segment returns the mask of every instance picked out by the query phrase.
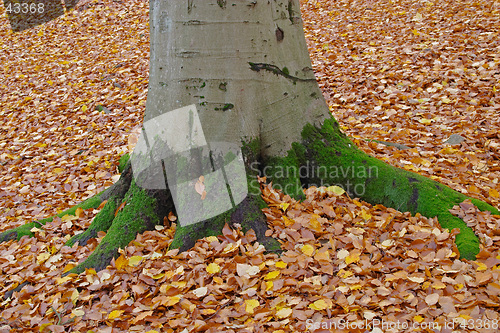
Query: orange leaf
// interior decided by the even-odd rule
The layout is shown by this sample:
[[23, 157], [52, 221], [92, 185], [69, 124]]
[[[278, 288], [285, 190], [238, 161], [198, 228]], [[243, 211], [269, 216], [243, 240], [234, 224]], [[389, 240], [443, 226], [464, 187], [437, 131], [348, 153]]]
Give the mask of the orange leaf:
[[116, 210], [114, 216], [116, 217], [120, 210], [121, 211], [123, 209], [126, 204], [126, 201], [123, 201], [120, 205]]
[[107, 200], [105, 200], [102, 202], [101, 203], [97, 209], [100, 210], [104, 207], [107, 202]]

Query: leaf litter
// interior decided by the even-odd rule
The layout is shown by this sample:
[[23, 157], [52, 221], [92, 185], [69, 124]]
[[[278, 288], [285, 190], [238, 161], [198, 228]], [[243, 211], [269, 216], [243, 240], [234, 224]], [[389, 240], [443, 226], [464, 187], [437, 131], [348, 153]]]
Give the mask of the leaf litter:
[[[1, 285], [2, 294], [27, 280], [30, 284], [0, 304], [0, 332], [22, 331], [45, 332], [116, 332], [258, 332], [331, 331], [325, 325], [347, 332], [429, 331], [434, 332], [482, 332], [499, 322], [500, 297], [499, 217], [479, 211], [468, 201], [451, 210], [477, 232], [482, 246], [476, 261], [459, 261], [454, 240], [457, 230], [443, 230], [436, 219], [415, 216], [378, 205], [373, 206], [346, 195], [334, 187], [306, 189], [307, 200], [298, 203], [261, 181], [263, 197], [270, 207], [264, 210], [270, 225], [269, 235], [282, 242], [283, 254], [266, 254], [253, 233], [225, 227], [223, 235], [199, 240], [193, 249], [182, 253], [168, 249], [175, 231], [175, 216], [170, 216], [164, 226], [137, 236], [105, 270], [61, 277], [63, 273], [86, 258], [102, 239], [102, 232], [85, 246], [62, 246], [73, 235], [86, 229], [97, 210], [82, 210], [36, 229], [34, 238], [0, 244]], [[498, 35], [499, 9], [495, 2], [310, 1], [302, 3], [306, 34], [316, 75], [335, 117], [360, 148], [393, 165], [424, 174], [469, 195], [499, 206], [499, 154]], [[119, 155], [134, 146], [126, 144], [143, 115], [147, 88], [148, 37], [147, 2], [86, 1], [84, 6], [43, 26], [14, 35], [9, 32], [5, 15], [0, 15], [2, 40], [0, 48], [4, 79], [1, 85], [0, 190], [2, 230], [53, 214], [94, 194], [113, 182]], [[405, 150], [363, 140], [367, 138], [402, 143], [412, 148]], [[378, 321], [410, 327], [406, 329], [369, 327], [362, 325]], [[466, 138], [457, 146], [443, 143], [454, 133]], [[341, 323], [351, 323], [351, 328], [342, 330]]]

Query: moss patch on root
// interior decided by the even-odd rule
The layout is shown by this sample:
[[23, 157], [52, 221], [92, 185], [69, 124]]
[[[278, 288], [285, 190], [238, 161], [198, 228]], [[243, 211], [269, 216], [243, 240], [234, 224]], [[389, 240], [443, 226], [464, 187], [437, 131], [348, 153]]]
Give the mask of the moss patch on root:
[[97, 208], [101, 204], [102, 200], [102, 194], [106, 191], [103, 191], [98, 194], [84, 201], [79, 204], [72, 207], [53, 216], [39, 220], [36, 222], [31, 222], [21, 226], [0, 233], [0, 242], [7, 241], [13, 239], [19, 240], [23, 236], [33, 237], [34, 235], [30, 230], [35, 227], [39, 227], [47, 223], [52, 222], [55, 217], [62, 217], [66, 215], [75, 215], [76, 209], [79, 208], [86, 209], [93, 208]]
[[67, 273], [81, 273], [87, 268], [93, 268], [97, 271], [103, 269], [109, 264], [112, 259], [118, 257], [118, 248], [125, 248], [131, 241], [135, 239], [136, 235], [147, 230], [152, 230], [155, 225], [163, 224], [163, 216], [159, 218], [157, 199], [153, 196], [149, 195], [146, 191], [140, 188], [132, 181], [129, 189], [123, 200], [125, 201], [125, 206], [119, 211], [101, 242], [89, 257], [83, 262]]
[[456, 237], [456, 243], [462, 257], [469, 259], [475, 259], [475, 255], [479, 252], [479, 241], [472, 229], [467, 226], [465, 222], [451, 214], [448, 210], [466, 199], [470, 199], [479, 209], [490, 211], [495, 214], [500, 214], [497, 209], [479, 200], [471, 198], [435, 181], [421, 175], [388, 165], [382, 161], [368, 155], [356, 147], [340, 130], [337, 122], [333, 118], [326, 120], [320, 128], [310, 125], [306, 125], [302, 133], [302, 145], [294, 145], [289, 155], [300, 161], [301, 165], [307, 165], [307, 179], [308, 185], [324, 186], [337, 185], [343, 187], [350, 196], [358, 197], [372, 204], [380, 204], [402, 211], [408, 211], [414, 214], [419, 213], [424, 216], [432, 218], [437, 216], [441, 227], [449, 229], [458, 228], [462, 231]]

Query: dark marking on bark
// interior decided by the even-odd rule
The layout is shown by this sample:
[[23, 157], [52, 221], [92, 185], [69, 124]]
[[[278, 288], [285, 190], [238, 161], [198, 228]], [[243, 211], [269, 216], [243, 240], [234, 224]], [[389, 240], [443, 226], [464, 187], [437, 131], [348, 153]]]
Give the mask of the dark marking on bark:
[[205, 22], [203, 22], [199, 20], [192, 20], [184, 22], [183, 21], [183, 25], [203, 25], [207, 23]]
[[408, 177], [408, 180], [410, 184], [416, 182], [420, 182], [419, 180], [413, 177]]
[[199, 56], [201, 54], [200, 52], [190, 51], [181, 51], [183, 52], [179, 52], [175, 55], [178, 57], [185, 58], [191, 58]]
[[226, 0], [217, 0], [217, 4], [218, 4], [220, 8], [225, 9], [226, 7]]
[[193, 6], [193, 4], [194, 0], [188, 0], [188, 14], [190, 14], [192, 10]]
[[223, 107], [217, 107], [213, 109], [216, 111], [226, 111], [230, 110], [234, 108], [234, 104], [231, 103], [227, 103], [222, 106]]
[[284, 39], [284, 31], [279, 27], [278, 26], [275, 32], [277, 41], [280, 42]]
[[282, 76], [292, 81], [293, 81], [294, 85], [297, 81], [304, 82], [316, 82], [316, 78], [309, 79], [297, 78], [299, 77], [292, 76], [287, 73], [275, 65], [263, 63], [257, 63], [249, 62], [250, 68], [252, 70], [258, 72], [261, 70], [265, 70], [270, 72], [278, 76]]
[[294, 15], [293, 2], [292, 0], [289, 0], [288, 3], [287, 9], [290, 22], [293, 24], [295, 24], [295, 19]]

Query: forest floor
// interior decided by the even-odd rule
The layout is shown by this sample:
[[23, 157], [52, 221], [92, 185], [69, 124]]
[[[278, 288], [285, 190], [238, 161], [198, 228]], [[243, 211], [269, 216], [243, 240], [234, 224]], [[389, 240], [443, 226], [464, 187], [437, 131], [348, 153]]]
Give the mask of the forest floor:
[[[363, 202], [319, 187], [306, 190], [307, 200], [298, 203], [262, 183], [271, 233], [283, 243], [282, 255], [264, 253], [252, 234], [224, 228], [224, 236], [200, 240], [192, 250], [182, 253], [168, 248], [175, 230], [175, 222], [138, 236], [105, 271], [88, 270], [80, 275], [60, 276], [87, 256], [102, 239], [103, 233], [85, 246], [63, 247], [68, 238], [88, 227], [97, 210], [80, 210], [39, 228], [34, 238], [0, 244], [0, 289], [2, 294], [26, 280], [32, 284], [0, 303], [0, 332], [293, 332], [298, 331], [383, 332], [497, 332], [500, 324], [500, 217], [478, 211], [467, 201], [453, 209], [480, 237], [482, 250], [475, 261], [458, 260], [453, 231], [440, 229], [438, 221]], [[395, 166], [420, 173], [475, 198], [500, 207], [500, 4], [496, 1], [309, 1], [302, 4], [306, 35], [316, 75], [334, 116], [359, 148]], [[0, 13], [0, 231], [58, 213], [101, 191], [118, 179], [118, 158], [133, 147], [133, 130], [140, 126], [147, 94], [149, 50], [148, 3], [143, 1], [82, 1], [77, 9], [40, 27], [12, 34], [3, 7]], [[407, 145], [410, 149], [402, 150], [364, 139], [383, 140]], [[452, 145], [445, 142], [452, 136], [464, 141]]]

